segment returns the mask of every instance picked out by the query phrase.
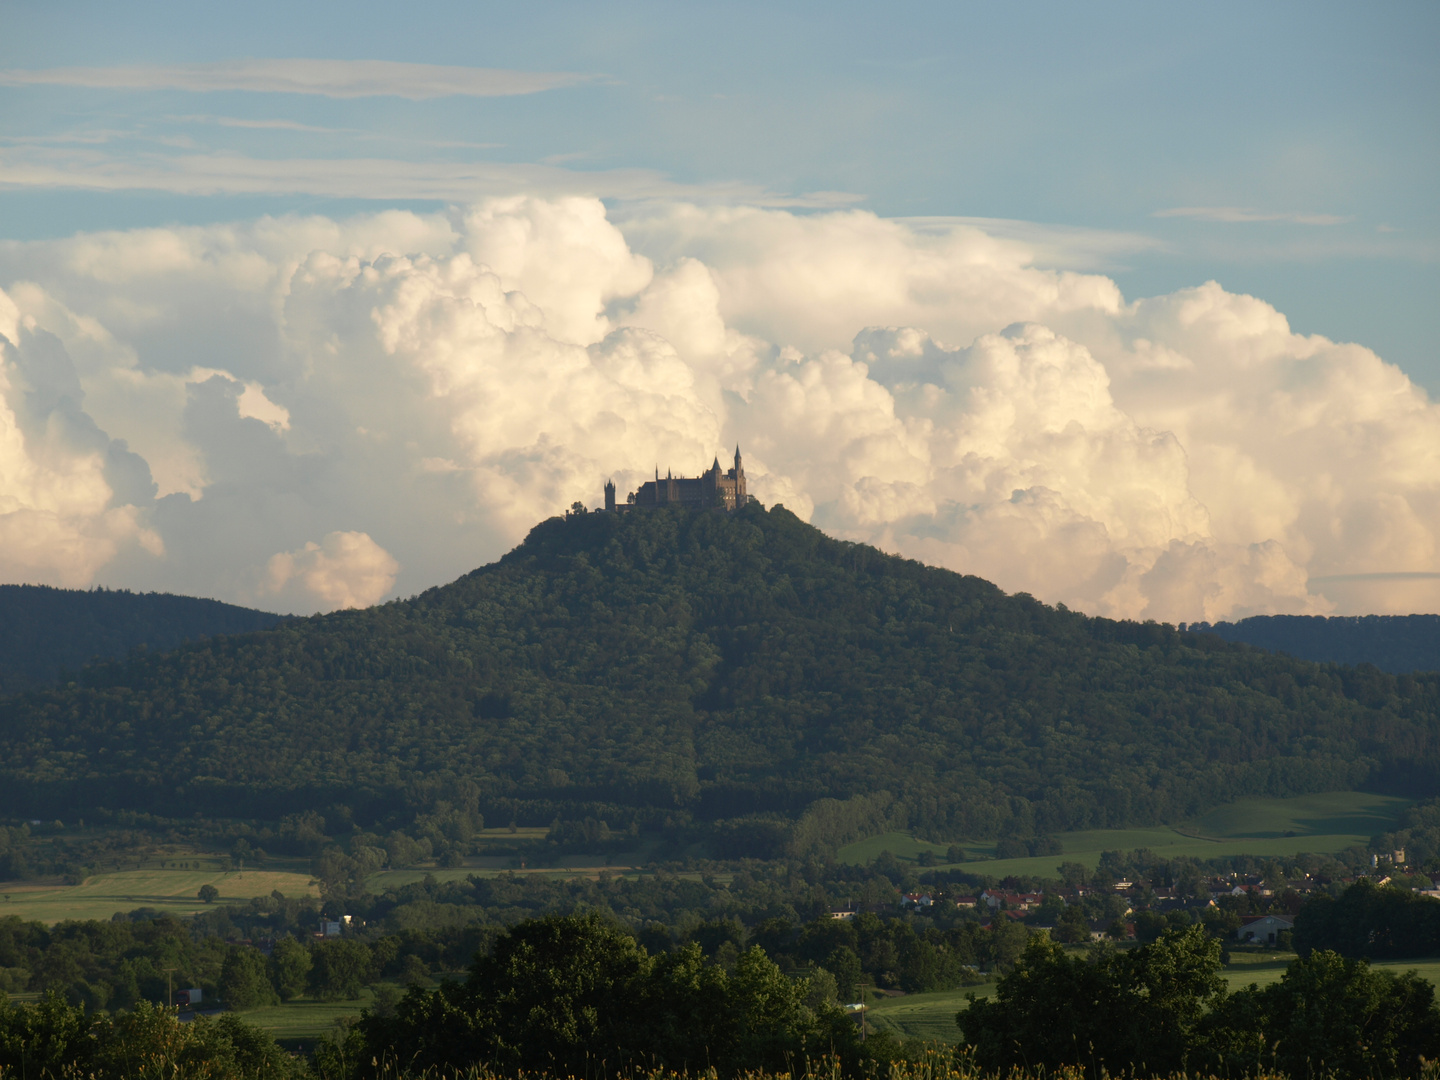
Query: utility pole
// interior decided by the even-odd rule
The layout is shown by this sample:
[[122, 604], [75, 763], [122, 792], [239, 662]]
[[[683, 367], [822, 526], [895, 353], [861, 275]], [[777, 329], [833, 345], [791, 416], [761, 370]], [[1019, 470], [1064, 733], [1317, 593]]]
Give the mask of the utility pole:
[[167, 1006], [173, 1006], [174, 1000], [172, 981], [172, 974], [178, 969], [174, 967], [164, 969], [167, 976], [167, 998], [166, 1002]]

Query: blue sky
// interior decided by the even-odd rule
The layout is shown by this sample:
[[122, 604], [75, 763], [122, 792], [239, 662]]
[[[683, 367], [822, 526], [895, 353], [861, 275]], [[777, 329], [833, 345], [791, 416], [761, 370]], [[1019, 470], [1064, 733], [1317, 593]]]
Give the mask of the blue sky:
[[[998, 218], [1063, 227], [1058, 262], [1105, 270], [1134, 298], [1212, 279], [1275, 303], [1299, 330], [1366, 343], [1434, 392], [1440, 389], [1440, 224], [1436, 196], [1440, 162], [1440, 7], [1434, 4], [683, 4], [142, 4], [0, 3], [0, 66], [9, 69], [189, 65], [268, 58], [370, 60], [571, 74], [552, 89], [510, 96], [338, 97], [296, 93], [50, 84], [0, 86], [0, 160], [12, 163], [0, 193], [0, 237], [32, 238], [146, 224], [210, 222], [292, 211], [342, 214], [373, 205], [432, 206], [430, 187], [377, 167], [371, 179], [314, 168], [286, 175], [285, 160], [536, 166], [547, 184], [594, 190], [612, 200], [657, 192], [810, 204], [847, 200], [883, 215]], [[242, 184], [222, 175], [180, 185], [165, 170], [193, 154], [271, 162]], [[461, 172], [439, 202], [487, 185]]]

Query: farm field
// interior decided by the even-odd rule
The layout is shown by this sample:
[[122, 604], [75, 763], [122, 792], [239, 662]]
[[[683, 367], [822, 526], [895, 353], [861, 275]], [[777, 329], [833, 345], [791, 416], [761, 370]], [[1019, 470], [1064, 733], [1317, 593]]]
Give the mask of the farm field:
[[995, 983], [991, 982], [964, 989], [915, 994], [894, 998], [883, 998], [870, 1005], [866, 1022], [876, 1031], [891, 1031], [903, 1037], [954, 1043], [958, 1041], [959, 1032], [954, 1021], [956, 1013], [967, 1006], [967, 995], [972, 993], [978, 998], [989, 998], [995, 991]]
[[24, 881], [0, 883], [0, 914], [51, 924], [68, 919], [109, 919], [117, 912], [128, 912], [141, 907], [155, 908], [177, 916], [191, 915], [206, 907], [196, 896], [202, 885], [213, 884], [219, 891], [218, 903], [243, 901], [278, 890], [288, 897], [319, 895], [308, 874], [286, 870], [150, 869], [96, 874], [78, 885]]
[[841, 861], [864, 864], [887, 849], [898, 858], [914, 860], [924, 851], [933, 854], [937, 866], [952, 866], [995, 877], [1014, 875], [1053, 877], [1060, 861], [1074, 861], [1094, 869], [1102, 851], [1146, 848], [1166, 857], [1212, 858], [1237, 855], [1289, 857], [1302, 852], [1335, 853], [1353, 845], [1365, 845], [1373, 835], [1391, 828], [1410, 801], [1399, 797], [1352, 792], [1337, 792], [1284, 799], [1246, 799], [1217, 809], [1180, 826], [1061, 833], [1054, 836], [1064, 849], [1061, 855], [995, 860], [993, 841], [961, 842], [968, 859], [957, 864], [946, 861], [947, 845], [929, 843], [902, 832], [887, 833], [847, 845], [838, 852]]
[[311, 1043], [332, 1032], [338, 1021], [348, 1017], [356, 1017], [373, 1003], [374, 991], [367, 988], [359, 1000], [332, 1002], [304, 1000], [268, 1007], [243, 1011], [239, 1015], [246, 1021], [267, 1030], [277, 1039], [288, 1045], [298, 1042]]
[[[443, 868], [417, 867], [377, 871], [365, 880], [369, 892], [379, 893], [424, 880], [428, 876], [439, 882], [462, 881], [472, 876], [484, 878], [508, 874], [565, 878], [596, 877], [603, 871], [615, 876], [637, 877], [641, 872], [631, 865], [632, 856], [620, 855], [608, 863], [603, 856], [575, 856], [565, 857], [559, 865], [519, 868], [510, 866], [509, 861], [482, 857], [468, 859], [466, 866]], [[723, 880], [726, 875], [715, 875]]]
[[[1271, 954], [1258, 957], [1252, 962], [1245, 962], [1236, 957], [1223, 973], [1231, 992], [1252, 984], [1263, 988], [1279, 981], [1290, 961], [1294, 959], [1293, 954]], [[1440, 958], [1423, 958], [1414, 960], [1387, 960], [1373, 961], [1371, 967], [1376, 970], [1387, 970], [1400, 973], [1412, 970], [1416, 971], [1425, 979], [1440, 989]]]

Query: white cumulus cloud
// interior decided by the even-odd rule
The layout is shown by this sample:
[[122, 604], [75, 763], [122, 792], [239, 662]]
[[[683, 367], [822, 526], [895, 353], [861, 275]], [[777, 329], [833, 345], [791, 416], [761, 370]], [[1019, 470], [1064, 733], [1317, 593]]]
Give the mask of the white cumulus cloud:
[[227, 226], [138, 230], [0, 246], [0, 334], [6, 340], [0, 398], [0, 573], [7, 579], [160, 587], [295, 611], [362, 605], [449, 579], [506, 551], [538, 520], [581, 500], [594, 505], [608, 476], [628, 491], [659, 467], [694, 474], [740, 442], [753, 491], [828, 529], [1098, 614], [1180, 621], [1283, 612], [1436, 610], [1440, 578], [1392, 576], [1440, 571], [1440, 410], [1399, 370], [1365, 348], [1294, 333], [1274, 307], [1212, 283], [1132, 302], [1104, 275], [1046, 268], [1059, 249], [1014, 226], [990, 231], [974, 219], [904, 222], [857, 211], [801, 214], [759, 206], [652, 204], [615, 217], [594, 197], [501, 196], [447, 213], [267, 219]]
[[292, 606], [302, 606], [307, 598], [328, 609], [366, 607], [376, 603], [392, 589], [399, 566], [398, 562], [364, 532], [337, 532], [326, 535], [321, 543], [309, 542], [295, 551], [278, 553], [267, 562], [263, 592], [277, 596], [289, 596]]

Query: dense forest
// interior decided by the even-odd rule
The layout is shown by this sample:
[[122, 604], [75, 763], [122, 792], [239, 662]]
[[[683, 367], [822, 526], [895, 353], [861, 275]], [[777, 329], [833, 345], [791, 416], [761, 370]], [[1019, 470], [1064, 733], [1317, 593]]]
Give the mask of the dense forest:
[[203, 637], [251, 632], [275, 626], [281, 616], [205, 599], [156, 593], [138, 594], [123, 590], [71, 590], [32, 585], [0, 585], [0, 694], [11, 694], [51, 684], [66, 671], [75, 672], [90, 661], [123, 659], [138, 647], [160, 652]]
[[269, 819], [322, 812], [332, 828], [465, 828], [517, 821], [593, 839], [701, 827], [733, 856], [815, 851], [882, 827], [914, 828], [937, 839], [1049, 832], [1180, 819], [1243, 795], [1284, 795], [1378, 785], [1427, 793], [1436, 778], [1440, 677], [1318, 665], [1159, 625], [1093, 619], [956, 574], [828, 538], [779, 506], [730, 515], [672, 510], [549, 519], [502, 560], [405, 602], [282, 623], [268, 631], [210, 639], [87, 669], [77, 683], [0, 701], [0, 811], [42, 819], [111, 810]]
[[1351, 665], [1369, 664], [1394, 674], [1440, 670], [1440, 614], [1396, 616], [1256, 616], [1233, 622], [1191, 624], [1191, 631], [1214, 634], [1232, 642], [1243, 643], [1306, 660]]

